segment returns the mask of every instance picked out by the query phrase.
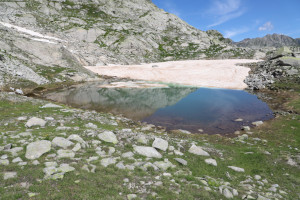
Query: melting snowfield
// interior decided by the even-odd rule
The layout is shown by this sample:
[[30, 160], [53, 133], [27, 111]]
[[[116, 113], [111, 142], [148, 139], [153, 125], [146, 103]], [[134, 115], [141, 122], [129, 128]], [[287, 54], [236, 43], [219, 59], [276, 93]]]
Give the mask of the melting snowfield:
[[124, 78], [129, 78], [133, 79], [169, 83], [200, 87], [226, 88], [227, 89], [245, 89], [247, 86], [244, 81], [250, 70], [248, 67], [238, 66], [237, 63], [246, 63], [257, 62], [260, 60], [234, 59], [229, 60], [203, 60], [181, 61], [174, 61], [159, 63], [136, 65], [121, 65], [97, 66], [86, 66], [86, 68], [100, 75], [113, 76]]

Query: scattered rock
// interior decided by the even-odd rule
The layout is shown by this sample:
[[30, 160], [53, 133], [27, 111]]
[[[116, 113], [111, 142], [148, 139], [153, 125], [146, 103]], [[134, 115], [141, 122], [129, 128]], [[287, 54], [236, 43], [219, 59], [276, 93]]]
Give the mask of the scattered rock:
[[30, 128], [34, 126], [38, 126], [43, 127], [45, 126], [47, 122], [45, 120], [38, 118], [34, 117], [30, 119], [29, 119], [25, 125], [26, 127]]
[[233, 166], [229, 166], [227, 167], [237, 172], [244, 172], [246, 171], [242, 168], [237, 167]]
[[210, 165], [217, 166], [217, 163], [215, 159], [210, 159], [212, 158], [208, 159], [205, 159], [205, 163]]
[[202, 148], [197, 146], [193, 144], [188, 151], [188, 152], [196, 155], [205, 156], [210, 156], [208, 152], [204, 151]]
[[4, 180], [11, 179], [11, 178], [15, 178], [17, 176], [17, 172], [4, 172], [4, 177], [3, 175], [4, 179]]
[[66, 149], [72, 145], [74, 145], [74, 143], [62, 137], [55, 137], [52, 141], [53, 146], [56, 146]]
[[127, 197], [128, 200], [136, 199], [137, 197], [137, 195], [135, 194], [128, 194]]
[[167, 141], [160, 138], [155, 138], [154, 143], [153, 141], [152, 147], [157, 148], [155, 149], [159, 149], [163, 151], [166, 151], [168, 147], [168, 143]]
[[166, 159], [164, 160], [166, 161], [157, 161], [153, 163], [153, 164], [159, 168], [160, 169], [164, 171], [165, 171], [169, 168], [173, 168], [177, 166], [174, 165]]
[[63, 107], [52, 103], [49, 103], [45, 105], [40, 108], [61, 108]]
[[137, 142], [142, 144], [147, 145], [148, 143], [148, 138], [147, 140], [146, 136], [142, 135], [137, 138]]
[[175, 160], [179, 163], [186, 166], [187, 165], [187, 161], [181, 158], [174, 158], [174, 160]]
[[72, 151], [76, 152], [80, 150], [81, 149], [81, 145], [78, 143], [73, 147]]
[[107, 167], [109, 165], [117, 163], [116, 162], [116, 158], [105, 158], [101, 160], [101, 165], [105, 167]]
[[61, 149], [57, 151], [58, 155], [57, 157], [60, 158], [74, 158], [75, 157], [75, 153], [73, 151], [69, 150], [63, 150]]
[[231, 193], [229, 189], [225, 188], [223, 191], [223, 195], [227, 198], [229, 199], [233, 198], [233, 194]]
[[250, 131], [250, 127], [248, 126], [243, 126], [242, 125], [241, 130], [247, 131]]
[[37, 141], [29, 144], [26, 149], [26, 152], [25, 156], [28, 160], [29, 159], [33, 160], [38, 158], [45, 153], [49, 152], [51, 149], [51, 142], [46, 140], [40, 140], [42, 141]]
[[118, 142], [116, 135], [112, 132], [110, 131], [106, 131], [98, 135], [98, 138], [106, 142], [113, 143], [113, 144], [117, 144]]
[[134, 149], [138, 154], [148, 157], [158, 158], [162, 158], [162, 156], [156, 149], [152, 147], [140, 146], [135, 146]]
[[252, 122], [252, 125], [257, 126], [259, 126], [263, 124], [263, 121], [255, 121], [257, 122]]
[[0, 165], [5, 165], [5, 166], [9, 165], [9, 160], [7, 159], [2, 159], [4, 160], [0, 160]]
[[131, 158], [135, 155], [134, 154], [133, 152], [125, 152], [127, 153], [123, 153], [121, 156], [121, 157], [126, 158]]

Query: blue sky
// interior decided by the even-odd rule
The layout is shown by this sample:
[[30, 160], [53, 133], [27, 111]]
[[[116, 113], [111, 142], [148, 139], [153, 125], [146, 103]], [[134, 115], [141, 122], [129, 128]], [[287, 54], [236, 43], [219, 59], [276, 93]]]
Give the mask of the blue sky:
[[220, 31], [224, 36], [232, 39], [235, 41], [239, 41], [246, 38], [262, 37], [268, 34], [276, 33], [283, 34], [296, 38], [300, 38], [300, 0], [151, 0], [154, 4], [168, 12], [175, 14], [191, 25], [201, 30], [205, 30], [214, 29]]

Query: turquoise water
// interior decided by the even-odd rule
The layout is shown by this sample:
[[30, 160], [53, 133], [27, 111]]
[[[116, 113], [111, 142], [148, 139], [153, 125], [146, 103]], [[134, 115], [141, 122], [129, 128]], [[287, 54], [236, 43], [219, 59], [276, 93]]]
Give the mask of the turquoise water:
[[[180, 129], [187, 130], [196, 133], [201, 129], [204, 133], [213, 134], [223, 134], [232, 133], [237, 130], [240, 130], [240, 126], [249, 125], [254, 121], [273, 119], [273, 113], [266, 103], [258, 99], [256, 96], [245, 91], [234, 90], [199, 88], [144, 88], [140, 89], [126, 88], [100, 88], [98, 83], [80, 85], [53, 93], [49, 93], [45, 97], [52, 100], [70, 105], [75, 107], [94, 110], [102, 112], [108, 112], [116, 114], [121, 114], [131, 119], [165, 127], [169, 130]], [[236, 122], [237, 117], [244, 120], [241, 122]]]

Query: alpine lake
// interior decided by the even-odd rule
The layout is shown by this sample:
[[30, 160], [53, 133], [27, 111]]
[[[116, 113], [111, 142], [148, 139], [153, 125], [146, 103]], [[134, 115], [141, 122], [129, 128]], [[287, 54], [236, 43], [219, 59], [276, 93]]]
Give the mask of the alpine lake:
[[185, 130], [193, 133], [204, 134], [219, 134], [224, 135], [231, 134], [239, 130], [244, 126], [253, 126], [251, 122], [260, 121], [265, 121], [274, 118], [274, 114], [267, 104], [261, 100], [255, 95], [243, 90], [218, 89], [176, 86], [171, 86], [164, 84], [153, 84], [140, 81], [135, 81], [117, 82], [106, 80], [104, 81], [87, 83], [76, 85], [53, 92], [48, 92], [43, 95], [44, 98], [71, 106], [77, 108], [92, 110], [99, 112], [106, 112], [124, 116], [133, 120], [164, 127], [167, 131], [174, 130]]

